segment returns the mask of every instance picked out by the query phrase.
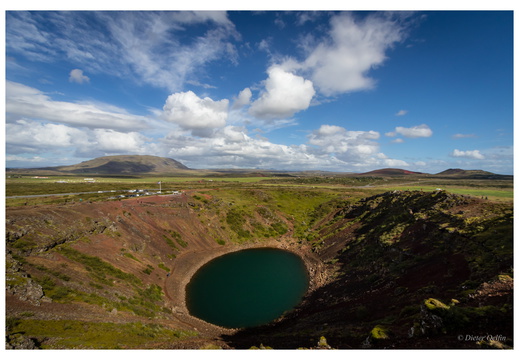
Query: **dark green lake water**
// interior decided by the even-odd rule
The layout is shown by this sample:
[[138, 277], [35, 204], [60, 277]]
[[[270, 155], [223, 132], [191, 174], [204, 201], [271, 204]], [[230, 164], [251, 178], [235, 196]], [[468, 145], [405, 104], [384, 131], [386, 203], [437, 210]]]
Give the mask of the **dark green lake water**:
[[279, 317], [285, 311], [291, 309], [300, 302], [308, 287], [309, 281], [306, 268], [301, 258], [291, 252], [270, 248], [260, 248], [244, 250], [227, 254], [210, 261], [197, 271], [186, 288], [186, 303], [190, 314], [213, 324], [230, 328], [250, 327], [267, 323]]

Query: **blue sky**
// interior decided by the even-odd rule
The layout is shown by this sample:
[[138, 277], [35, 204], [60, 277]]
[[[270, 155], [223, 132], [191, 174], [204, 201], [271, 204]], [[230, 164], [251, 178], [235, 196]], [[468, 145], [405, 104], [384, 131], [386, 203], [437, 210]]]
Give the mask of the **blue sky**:
[[389, 167], [434, 173], [450, 168], [481, 169], [503, 174], [513, 174], [513, 13], [509, 11], [422, 11], [408, 12], [290, 11], [224, 11], [197, 12], [187, 11], [40, 12], [7, 11], [5, 23], [6, 47], [6, 167], [35, 167], [73, 164], [104, 155], [141, 154], [171, 157], [193, 168], [252, 168], [286, 170], [319, 170], [360, 172]]

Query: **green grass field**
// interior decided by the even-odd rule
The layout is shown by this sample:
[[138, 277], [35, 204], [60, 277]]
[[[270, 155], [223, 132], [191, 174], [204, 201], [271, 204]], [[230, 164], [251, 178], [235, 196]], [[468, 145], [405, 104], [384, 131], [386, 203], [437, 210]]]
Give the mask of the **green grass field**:
[[[116, 193], [136, 189], [157, 190], [161, 189], [163, 193], [179, 190], [238, 188], [248, 187], [261, 188], [289, 188], [302, 190], [311, 189], [318, 191], [338, 191], [342, 193], [355, 193], [355, 196], [370, 196], [374, 194], [391, 190], [411, 190], [434, 191], [439, 188], [453, 193], [486, 198], [491, 200], [508, 201], [513, 201], [513, 181], [473, 180], [462, 179], [442, 180], [427, 179], [426, 183], [417, 179], [392, 177], [373, 180], [368, 179], [322, 177], [294, 178], [247, 176], [230, 176], [169, 177], [165, 176], [141, 177], [136, 176], [102, 177], [68, 176], [53, 176], [36, 178], [29, 176], [6, 179], [6, 206], [34, 205], [65, 202], [70, 201], [101, 201], [110, 198], [109, 193], [100, 193], [111, 191]], [[15, 196], [68, 194], [90, 192], [90, 194], [55, 196], [32, 198], [9, 198]]]

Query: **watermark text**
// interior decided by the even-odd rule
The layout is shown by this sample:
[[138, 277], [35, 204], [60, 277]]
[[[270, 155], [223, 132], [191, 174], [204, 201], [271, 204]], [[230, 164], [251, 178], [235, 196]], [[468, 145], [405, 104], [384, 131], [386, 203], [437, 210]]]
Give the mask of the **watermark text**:
[[506, 336], [500, 335], [493, 335], [489, 334], [483, 335], [473, 335], [468, 334], [464, 335], [458, 335], [457, 338], [460, 341], [473, 341], [477, 342], [482, 341], [497, 341], [502, 342], [506, 341]]

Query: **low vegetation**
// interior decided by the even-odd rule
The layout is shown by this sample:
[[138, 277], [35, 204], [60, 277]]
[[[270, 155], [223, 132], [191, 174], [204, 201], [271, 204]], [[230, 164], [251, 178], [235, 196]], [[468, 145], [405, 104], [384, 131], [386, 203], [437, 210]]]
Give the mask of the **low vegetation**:
[[[155, 177], [97, 177], [95, 183], [80, 182], [84, 177], [67, 176], [68, 184], [57, 184], [58, 177], [46, 179], [9, 178], [7, 182], [8, 195], [48, 194], [68, 192], [95, 192], [91, 194], [7, 199], [6, 230], [7, 345], [17, 348], [180, 348], [193, 346], [195, 335], [201, 342], [196, 346], [220, 347], [212, 343], [212, 335], [178, 330], [190, 327], [178, 320], [180, 315], [170, 302], [177, 294], [168, 293], [167, 281], [183, 253], [213, 248], [220, 249], [250, 242], [277, 241], [320, 260], [319, 287], [307, 295], [300, 306], [269, 326], [243, 330], [221, 338], [230, 348], [331, 348], [378, 348], [470, 348], [511, 346], [513, 269], [513, 183], [506, 180], [459, 179], [447, 178], [364, 176], [231, 176], [159, 178]], [[169, 197], [156, 196], [125, 200], [111, 199], [111, 191], [156, 188], [158, 180]], [[504, 335], [499, 344], [456, 340], [458, 335], [477, 331]], [[43, 310], [63, 306], [58, 314], [47, 313]], [[76, 317], [66, 306], [83, 309]], [[14, 307], [9, 298], [28, 306]]]
[[35, 347], [40, 347], [44, 349], [131, 349], [154, 348], [161, 343], [167, 344], [180, 340], [196, 336], [197, 332], [172, 329], [160, 324], [136, 322], [125, 323], [101, 322], [90, 322], [74, 320], [43, 320], [27, 318], [7, 318], [9, 333], [8, 337], [13, 338], [20, 334], [31, 339]]

